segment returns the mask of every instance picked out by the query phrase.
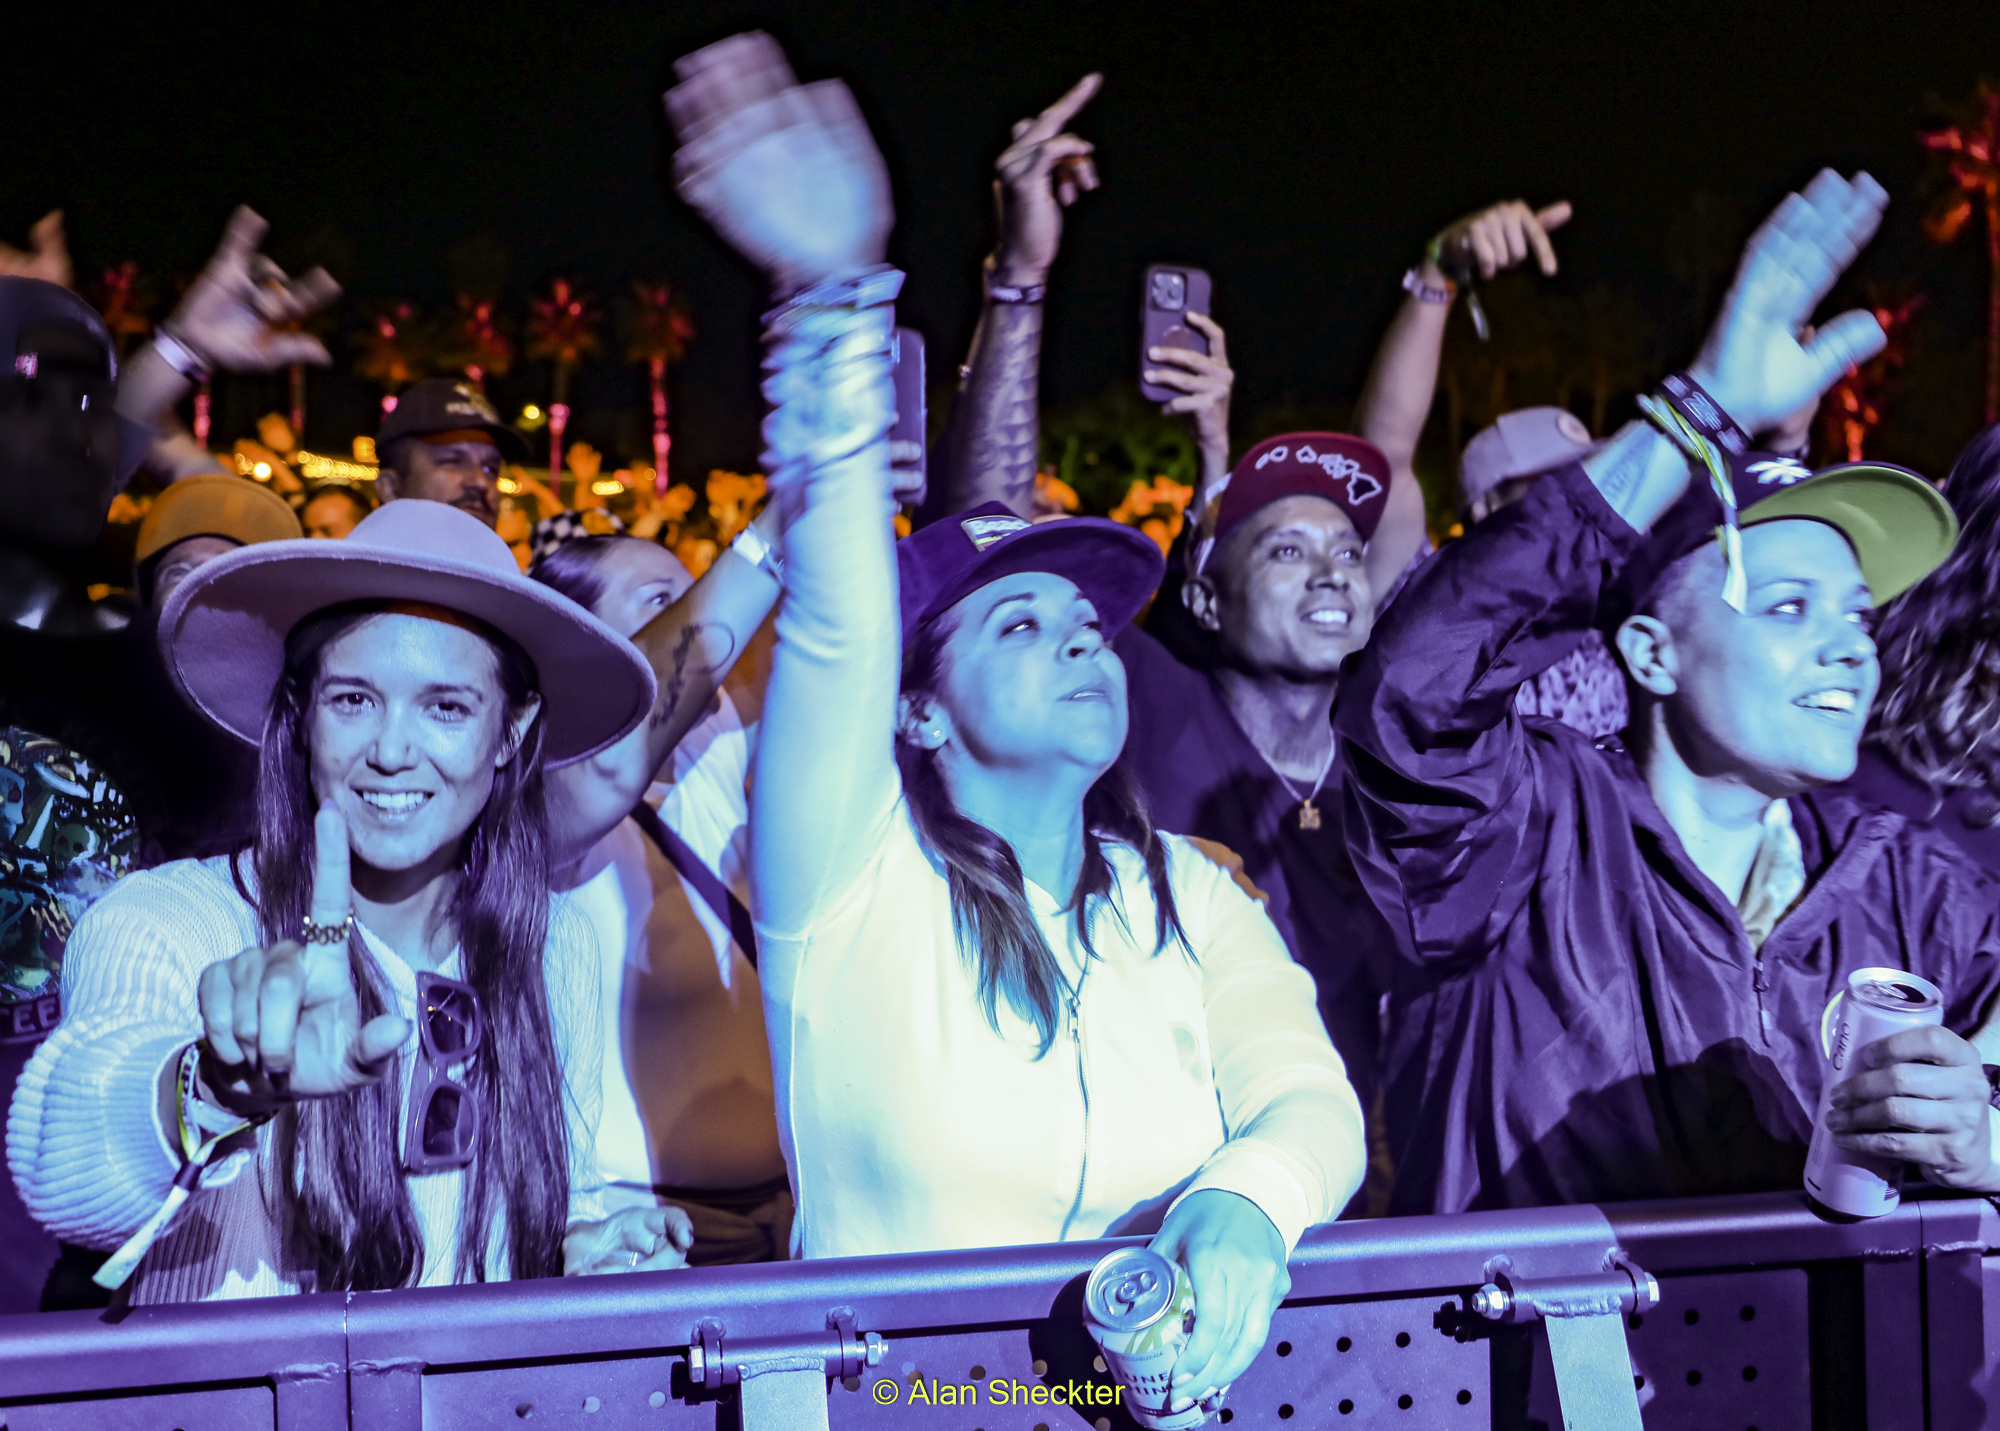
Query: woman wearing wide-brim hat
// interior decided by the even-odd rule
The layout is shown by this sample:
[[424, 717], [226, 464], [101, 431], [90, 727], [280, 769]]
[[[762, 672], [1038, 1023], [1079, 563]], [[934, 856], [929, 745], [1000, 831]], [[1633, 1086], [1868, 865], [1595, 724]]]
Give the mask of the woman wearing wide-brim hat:
[[507, 546], [477, 519], [440, 503], [390, 503], [339, 543], [279, 540], [216, 557], [179, 587], [161, 615], [161, 650], [176, 683], [207, 718], [260, 749], [256, 844], [234, 856], [176, 862], [125, 879], [95, 905], [70, 937], [65, 1020], [22, 1076], [9, 1121], [9, 1163], [30, 1211], [65, 1239], [115, 1252], [98, 1278], [143, 1302], [419, 1285], [681, 1264], [688, 1229], [675, 1209], [603, 1215], [590, 1141], [602, 1054], [590, 930], [551, 895], [543, 770], [608, 748], [652, 709], [656, 681], [633, 647], [572, 602], [522, 576]]

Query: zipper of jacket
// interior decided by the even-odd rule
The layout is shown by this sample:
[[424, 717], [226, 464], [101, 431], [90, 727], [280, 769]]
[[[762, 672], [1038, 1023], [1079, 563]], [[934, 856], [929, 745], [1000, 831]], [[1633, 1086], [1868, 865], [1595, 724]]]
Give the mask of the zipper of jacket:
[[1766, 1047], [1770, 1045], [1774, 1021], [1765, 999], [1771, 987], [1762, 951], [1760, 947], [1755, 953], [1753, 980], [1761, 1038]]
[[1078, 987], [1069, 996], [1070, 1030], [1075, 1051], [1078, 1080], [1083, 1102], [1083, 1141], [1078, 1183], [1072, 1207], [1066, 1217], [1058, 1240], [1067, 1240], [1068, 1231], [1082, 1207], [1087, 1179], [1090, 1123], [1090, 1099], [1081, 1037], [1080, 1004], [1081, 978]]

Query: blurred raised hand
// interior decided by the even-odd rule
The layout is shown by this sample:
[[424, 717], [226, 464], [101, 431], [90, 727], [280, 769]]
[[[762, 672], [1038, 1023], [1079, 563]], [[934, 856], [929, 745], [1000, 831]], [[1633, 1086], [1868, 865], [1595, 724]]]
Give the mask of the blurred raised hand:
[[838, 80], [799, 85], [776, 42], [759, 31], [731, 37], [675, 61], [678, 84], [663, 97], [679, 146], [672, 165], [677, 191], [738, 250], [767, 274], [775, 293], [782, 296], [882, 262], [894, 217], [886, 167], [850, 91]]
[[68, 253], [62, 210], [54, 210], [38, 221], [29, 232], [29, 248], [24, 251], [0, 242], [0, 275], [36, 279], [68, 287], [72, 285], [73, 273], [71, 260]]
[[994, 185], [1000, 234], [993, 260], [994, 281], [1010, 285], [1042, 284], [1059, 248], [1063, 223], [1062, 210], [1099, 185], [1093, 157], [1094, 146], [1065, 128], [1102, 86], [1102, 76], [1092, 72], [1036, 117], [1015, 122], [1010, 144], [998, 158]]
[[258, 249], [270, 225], [249, 207], [238, 207], [230, 217], [219, 247], [162, 329], [216, 368], [242, 372], [269, 372], [295, 364], [328, 365], [331, 359], [321, 341], [308, 334], [283, 328], [329, 304], [339, 296], [340, 286], [320, 267], [293, 279]]
[[1749, 239], [1732, 287], [1689, 373], [1740, 427], [1752, 434], [1770, 429], [1830, 387], [1848, 367], [1879, 354], [1888, 341], [1878, 320], [1866, 309], [1851, 310], [1807, 331], [1812, 314], [1878, 227], [1889, 196], [1865, 171], [1850, 181], [1824, 169], [1801, 192], [1788, 195]]
[[1543, 275], [1554, 276], [1558, 266], [1554, 247], [1548, 235], [1572, 218], [1572, 206], [1562, 200], [1535, 211], [1519, 200], [1497, 203], [1451, 224], [1435, 239], [1436, 266], [1423, 271], [1426, 281], [1437, 287], [1439, 278], [1474, 272], [1487, 279], [1534, 256]]

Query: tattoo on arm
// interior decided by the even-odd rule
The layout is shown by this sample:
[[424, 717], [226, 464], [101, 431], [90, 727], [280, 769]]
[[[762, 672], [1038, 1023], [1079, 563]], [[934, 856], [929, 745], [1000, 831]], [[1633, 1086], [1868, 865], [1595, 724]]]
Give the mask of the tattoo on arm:
[[931, 516], [939, 516], [990, 500], [999, 500], [1025, 516], [1032, 505], [1038, 441], [1038, 384], [1044, 309], [1038, 304], [989, 304], [976, 336], [945, 444], [951, 475]]
[[728, 663], [735, 650], [735, 636], [727, 624], [697, 622], [685, 627], [676, 639], [667, 678], [659, 683], [659, 695], [648, 721], [648, 731], [656, 731], [675, 717], [691, 682], [706, 676], [714, 685], [716, 672]]

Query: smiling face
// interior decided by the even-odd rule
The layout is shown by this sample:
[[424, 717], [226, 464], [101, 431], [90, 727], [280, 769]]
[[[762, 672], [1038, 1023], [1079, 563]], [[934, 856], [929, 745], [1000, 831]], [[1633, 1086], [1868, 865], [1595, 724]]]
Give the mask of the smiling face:
[[1657, 669], [1643, 658], [1634, 666], [1626, 632], [1650, 618], [1632, 618], [1619, 633], [1619, 646], [1640, 685], [1662, 700], [1674, 739], [1697, 774], [1733, 773], [1772, 798], [1847, 778], [1855, 770], [1858, 746], [1880, 679], [1872, 636], [1873, 600], [1850, 545], [1836, 529], [1815, 521], [1794, 519], [1754, 525], [1742, 531], [1748, 599], [1744, 613], [1735, 612], [1721, 598], [1722, 562], [1712, 544], [1693, 559], [1658, 617], [1668, 633], [1658, 649]]
[[631, 638], [693, 586], [695, 578], [675, 556], [656, 543], [633, 538], [622, 538], [610, 543], [595, 570], [603, 589], [592, 605], [592, 612], [624, 637]]
[[1373, 598], [1364, 567], [1365, 544], [1346, 513], [1331, 501], [1311, 495], [1292, 495], [1267, 504], [1237, 526], [1217, 549], [1206, 573], [1187, 582], [1184, 599], [1199, 622], [1220, 633], [1231, 660], [1243, 670], [1298, 680], [1322, 680], [1334, 675], [1347, 655], [1364, 645], [1372, 628]]
[[522, 710], [508, 710], [495, 649], [485, 638], [462, 625], [415, 615], [390, 613], [368, 617], [326, 644], [307, 716], [312, 785], [316, 801], [334, 800], [347, 820], [353, 852], [365, 865], [381, 871], [409, 871], [432, 861], [455, 862], [460, 839], [484, 809], [498, 771], [511, 757], [535, 716], [538, 699]]
[[1127, 690], [1124, 666], [1106, 644], [1093, 606], [1066, 577], [1032, 571], [991, 582], [957, 602], [941, 619], [950, 629], [943, 646], [933, 712], [905, 712], [905, 736], [937, 749], [932, 734], [942, 734], [962, 757], [984, 767], [1034, 774], [1062, 766], [1081, 767], [1093, 778], [1113, 764], [1122, 750], [1127, 730]]

